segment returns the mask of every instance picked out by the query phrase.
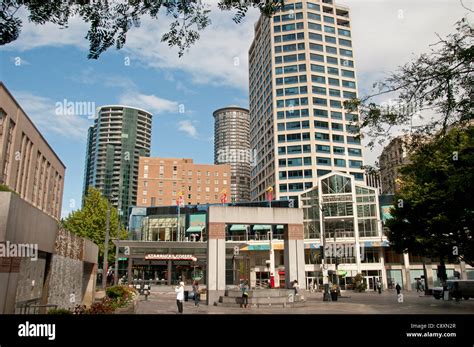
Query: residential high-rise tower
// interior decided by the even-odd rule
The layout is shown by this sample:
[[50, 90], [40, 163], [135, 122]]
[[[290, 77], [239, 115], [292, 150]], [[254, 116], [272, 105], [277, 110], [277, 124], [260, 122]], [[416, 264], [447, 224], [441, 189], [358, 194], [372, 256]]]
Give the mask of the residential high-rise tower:
[[117, 105], [108, 105], [98, 108], [94, 124], [89, 130], [88, 135], [85, 172], [84, 194], [86, 194], [89, 187], [96, 187], [104, 194], [119, 211], [122, 221], [126, 224], [129, 206], [136, 206], [139, 160], [140, 156], [150, 157], [152, 114], [144, 110], [127, 106]]
[[215, 121], [214, 144], [214, 160], [215, 164], [230, 164], [231, 168], [230, 201], [250, 201], [250, 172], [252, 163], [254, 158], [250, 149], [250, 144], [249, 111], [244, 108], [236, 106], [229, 106], [216, 110], [213, 114]]

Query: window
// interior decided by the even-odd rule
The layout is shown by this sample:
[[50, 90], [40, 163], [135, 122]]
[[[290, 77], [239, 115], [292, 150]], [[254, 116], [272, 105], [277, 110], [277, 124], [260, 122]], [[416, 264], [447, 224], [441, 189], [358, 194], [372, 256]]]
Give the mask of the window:
[[313, 12], [309, 12], [307, 13], [308, 19], [312, 20], [316, 20], [321, 21], [321, 16], [319, 14], [311, 13]]
[[315, 135], [315, 139], [318, 140], [325, 141], [329, 141], [329, 134], [322, 133], [316, 132]]
[[320, 11], [320, 5], [308, 2], [307, 4], [307, 8], [310, 9]]
[[326, 88], [322, 87], [314, 86], [312, 88], [312, 92], [316, 94], [319, 94], [326, 95]]
[[328, 116], [328, 111], [320, 109], [314, 109], [314, 116], [327, 118]]
[[319, 44], [310, 43], [310, 50], [317, 51], [318, 51], [322, 52], [323, 50], [323, 46]]
[[345, 46], [351, 47], [352, 45], [351, 46], [351, 41], [349, 40], [343, 39], [339, 39], [339, 44]]
[[330, 106], [336, 108], [342, 108], [342, 106], [341, 101], [334, 100], [330, 100]]
[[330, 46], [326, 46], [326, 52], [332, 54], [337, 54], [337, 49], [334, 47]]
[[329, 95], [331, 96], [340, 97], [340, 91], [335, 89], [329, 89]]
[[356, 87], [356, 86], [355, 82], [349, 81], [347, 81], [343, 80], [342, 83], [343, 86], [348, 88], [352, 88], [355, 89]]
[[339, 49], [340, 54], [344, 56], [352, 57], [352, 51], [350, 50], [343, 49]]
[[328, 129], [329, 125], [328, 127], [328, 122], [318, 121], [314, 121], [314, 124], [315, 128], [319, 128]]
[[327, 101], [326, 99], [318, 98], [313, 98], [313, 103], [314, 105], [318, 105], [327, 106]]
[[312, 82], [317, 83], [325, 84], [325, 77], [323, 76], [319, 76], [313, 75], [311, 76]]
[[362, 152], [361, 149], [355, 148], [348, 148], [348, 154], [352, 156], [362, 156]]
[[324, 57], [323, 55], [315, 54], [311, 53], [310, 56], [310, 60], [315, 61], [324, 62]]
[[335, 37], [329, 36], [326, 35], [325, 38], [325, 42], [332, 43], [336, 44], [337, 42]]
[[[322, 35], [320, 34], [309, 32], [308, 36], [310, 40], [318, 41], [322, 41]], [[320, 26], [313, 23], [309, 23], [309, 29], [315, 29], [317, 28], [312, 28], [312, 25], [310, 24], [313, 24], [313, 26], [319, 26], [319, 29], [316, 29], [319, 30], [321, 29]]]
[[352, 99], [356, 98], [356, 94], [355, 92], [343, 91], [343, 97], [348, 99]]
[[338, 167], [345, 167], [346, 165], [346, 164], [344, 159], [335, 158], [334, 161], [334, 165]]
[[331, 165], [330, 162], [330, 158], [321, 157], [317, 157], [316, 160], [317, 160], [317, 164], [322, 165], [328, 166]]
[[339, 69], [331, 67], [327, 67], [327, 72], [328, 74], [339, 75]]
[[328, 56], [327, 55], [326, 60], [328, 64], [338, 65], [338, 59], [334, 57]]
[[324, 66], [321, 65], [311, 64], [311, 71], [315, 72], [319, 72], [324, 73], [325, 69], [324, 71]]
[[340, 147], [334, 146], [333, 149], [333, 154], [338, 155], [344, 155], [345, 153], [345, 149], [344, 147]]
[[330, 153], [330, 146], [324, 145], [316, 145], [316, 151], [319, 152], [326, 153]]
[[362, 161], [354, 160], [349, 160], [349, 167], [354, 168], [361, 168], [362, 166]]
[[287, 160], [288, 166], [301, 166], [302, 164], [302, 159], [300, 158], [290, 158]]
[[353, 61], [346, 59], [340, 59], [340, 62], [342, 66], [349, 67], [354, 67], [354, 65]]
[[339, 86], [340, 84], [340, 83], [338, 79], [328, 78], [329, 84], [335, 86]]
[[331, 118], [334, 119], [342, 119], [342, 114], [341, 112], [331, 111]]
[[330, 170], [317, 170], [317, 175], [319, 176], [323, 176], [331, 172]]
[[339, 123], [333, 123], [335, 122], [331, 123], [331, 126], [332, 130], [339, 131], [343, 131], [343, 124]]
[[360, 144], [360, 139], [356, 137], [352, 136], [347, 136], [347, 142], [349, 143]]
[[353, 71], [347, 70], [342, 69], [341, 72], [342, 72], [342, 76], [344, 77], [355, 78], [355, 73]]
[[331, 26], [324, 26], [324, 31], [327, 33], [335, 34], [335, 28]]
[[343, 29], [338, 29], [339, 36], [340, 35], [348, 37], [351, 37], [351, 32], [349, 30]]
[[324, 22], [330, 23], [334, 23], [335, 22], [333, 17], [325, 16], [324, 17]]
[[336, 142], [342, 142], [343, 144], [344, 140], [344, 136], [340, 135], [337, 135], [333, 134], [332, 137], [333, 141]]

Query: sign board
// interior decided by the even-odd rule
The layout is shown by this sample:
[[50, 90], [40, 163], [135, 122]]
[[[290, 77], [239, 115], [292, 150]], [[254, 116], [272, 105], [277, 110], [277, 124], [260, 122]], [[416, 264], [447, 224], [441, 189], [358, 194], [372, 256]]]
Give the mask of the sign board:
[[239, 246], [234, 246], [234, 256], [238, 256], [239, 254], [240, 249]]
[[190, 254], [147, 254], [145, 257], [146, 260], [188, 260], [197, 261], [196, 257]]

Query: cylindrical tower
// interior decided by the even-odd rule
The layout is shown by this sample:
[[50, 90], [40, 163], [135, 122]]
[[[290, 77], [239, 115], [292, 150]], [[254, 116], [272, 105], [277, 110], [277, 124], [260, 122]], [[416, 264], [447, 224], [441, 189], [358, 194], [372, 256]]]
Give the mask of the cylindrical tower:
[[231, 182], [230, 201], [250, 201], [250, 172], [252, 163], [254, 160], [250, 147], [250, 125], [249, 110], [238, 106], [228, 106], [214, 111], [213, 115], [215, 120], [214, 139], [214, 164], [231, 164]]

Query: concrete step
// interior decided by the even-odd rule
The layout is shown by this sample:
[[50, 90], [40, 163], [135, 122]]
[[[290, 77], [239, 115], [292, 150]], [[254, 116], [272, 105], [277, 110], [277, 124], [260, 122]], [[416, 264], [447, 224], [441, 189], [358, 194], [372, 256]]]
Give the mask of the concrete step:
[[[292, 308], [305, 307], [306, 306], [304, 302], [286, 303], [254, 303], [250, 303], [250, 301], [248, 307], [255, 308], [281, 308], [283, 307], [288, 308]], [[215, 303], [215, 306], [224, 307], [228, 307], [241, 308], [240, 304], [227, 302], [218, 302], [220, 303]]]
[[[249, 298], [252, 297], [287, 297], [291, 294], [294, 294], [294, 290], [290, 289], [261, 289], [259, 290], [249, 290]], [[225, 296], [232, 297], [241, 297], [242, 295], [242, 291], [238, 290], [226, 290], [225, 295]]]

